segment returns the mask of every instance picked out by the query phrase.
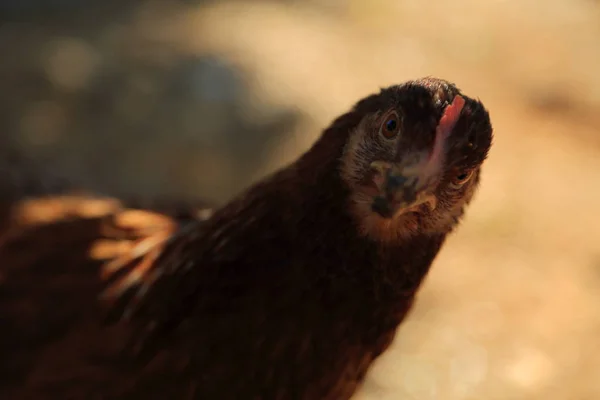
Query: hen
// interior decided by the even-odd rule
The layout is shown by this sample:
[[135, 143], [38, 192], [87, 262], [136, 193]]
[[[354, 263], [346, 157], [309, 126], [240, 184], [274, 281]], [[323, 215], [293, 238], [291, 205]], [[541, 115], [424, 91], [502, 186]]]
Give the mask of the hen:
[[[426, 78], [383, 89], [359, 101], [352, 109], [335, 119], [311, 148], [292, 163], [241, 193], [226, 205], [216, 208], [172, 206], [135, 210], [112, 199], [65, 197], [6, 201], [0, 241], [0, 397], [4, 399], [307, 399], [343, 400], [352, 397], [374, 360], [385, 351], [414, 302], [417, 290], [448, 235], [457, 225], [480, 182], [480, 169], [492, 144], [492, 129], [489, 116], [482, 103], [461, 93], [453, 84], [440, 79]], [[35, 212], [47, 216], [33, 225], [28, 218]]]

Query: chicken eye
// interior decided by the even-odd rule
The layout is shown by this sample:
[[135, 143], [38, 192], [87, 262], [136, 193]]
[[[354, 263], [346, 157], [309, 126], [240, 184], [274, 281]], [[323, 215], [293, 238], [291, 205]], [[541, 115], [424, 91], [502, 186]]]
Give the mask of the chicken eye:
[[470, 179], [473, 174], [473, 171], [461, 171], [456, 174], [452, 180], [451, 184], [454, 188], [458, 188], [462, 186]]
[[387, 139], [391, 139], [397, 136], [399, 132], [400, 126], [399, 119], [398, 115], [394, 112], [392, 112], [385, 118], [381, 130], [382, 135]]

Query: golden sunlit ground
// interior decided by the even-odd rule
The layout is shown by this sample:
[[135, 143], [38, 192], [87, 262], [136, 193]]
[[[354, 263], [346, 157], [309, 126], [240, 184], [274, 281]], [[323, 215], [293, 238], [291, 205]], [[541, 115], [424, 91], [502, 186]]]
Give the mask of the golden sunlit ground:
[[[128, 172], [107, 177], [81, 166], [87, 157], [74, 155], [99, 151], [83, 140], [65, 145], [59, 133], [79, 111], [61, 100], [33, 101], [13, 132], [32, 154], [53, 147], [64, 171], [75, 170], [72, 175], [119, 189], [139, 187], [145, 194], [163, 191], [226, 198], [241, 186], [292, 159], [311, 144], [323, 126], [359, 98], [383, 86], [426, 75], [436, 75], [453, 81], [468, 94], [480, 98], [489, 109], [495, 130], [495, 143], [484, 171], [482, 186], [459, 231], [452, 236], [437, 260], [419, 296], [416, 309], [400, 329], [393, 347], [377, 362], [357, 399], [441, 399], [450, 400], [492, 399], [600, 400], [600, 161], [600, 2], [588, 0], [464, 0], [419, 2], [415, 0], [327, 1], [295, 2], [219, 2], [197, 6], [167, 6], [157, 2], [139, 8], [118, 31], [120, 52], [153, 53], [159, 45], [187, 55], [214, 54], [240, 70], [249, 90], [243, 108], [257, 118], [270, 119], [267, 110], [278, 107], [294, 110], [303, 115], [286, 136], [271, 138], [269, 154], [239, 164], [181, 153], [178, 147], [165, 144], [177, 137], [166, 122], [156, 138], [128, 132], [104, 138], [116, 149], [124, 134], [134, 138], [112, 153], [93, 159]], [[47, 78], [66, 91], [83, 87], [100, 63], [100, 51], [78, 39], [59, 37], [44, 68]], [[200, 125], [215, 126], [229, 114], [214, 113]], [[177, 178], [158, 176], [155, 171], [166, 168]], [[140, 36], [149, 44], [146, 48], [132, 44]], [[184, 133], [193, 136], [195, 125]]]

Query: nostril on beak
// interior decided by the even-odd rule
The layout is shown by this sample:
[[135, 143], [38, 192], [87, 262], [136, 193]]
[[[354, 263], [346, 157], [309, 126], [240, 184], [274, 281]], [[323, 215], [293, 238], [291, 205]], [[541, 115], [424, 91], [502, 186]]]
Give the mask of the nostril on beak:
[[417, 185], [419, 180], [417, 176], [403, 174], [402, 172], [390, 171], [386, 178], [386, 196], [391, 199], [402, 199], [402, 202], [407, 203], [411, 203], [415, 201], [417, 196]]
[[389, 191], [395, 191], [401, 188], [405, 187], [408, 180], [409, 179], [402, 175], [393, 175], [389, 174], [387, 177], [387, 186]]

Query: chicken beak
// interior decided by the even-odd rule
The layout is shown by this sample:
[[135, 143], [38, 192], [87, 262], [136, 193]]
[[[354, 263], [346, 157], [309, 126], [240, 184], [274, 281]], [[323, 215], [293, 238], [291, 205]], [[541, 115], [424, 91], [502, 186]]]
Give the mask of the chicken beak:
[[422, 169], [417, 166], [403, 168], [397, 165], [383, 162], [375, 162], [370, 166], [376, 171], [379, 178], [376, 182], [379, 190], [380, 194], [373, 199], [372, 210], [386, 218], [392, 218], [410, 212], [416, 211], [425, 206], [430, 210], [434, 210], [437, 206], [437, 198], [434, 193], [435, 185], [436, 181], [435, 177], [427, 177], [422, 175]]

